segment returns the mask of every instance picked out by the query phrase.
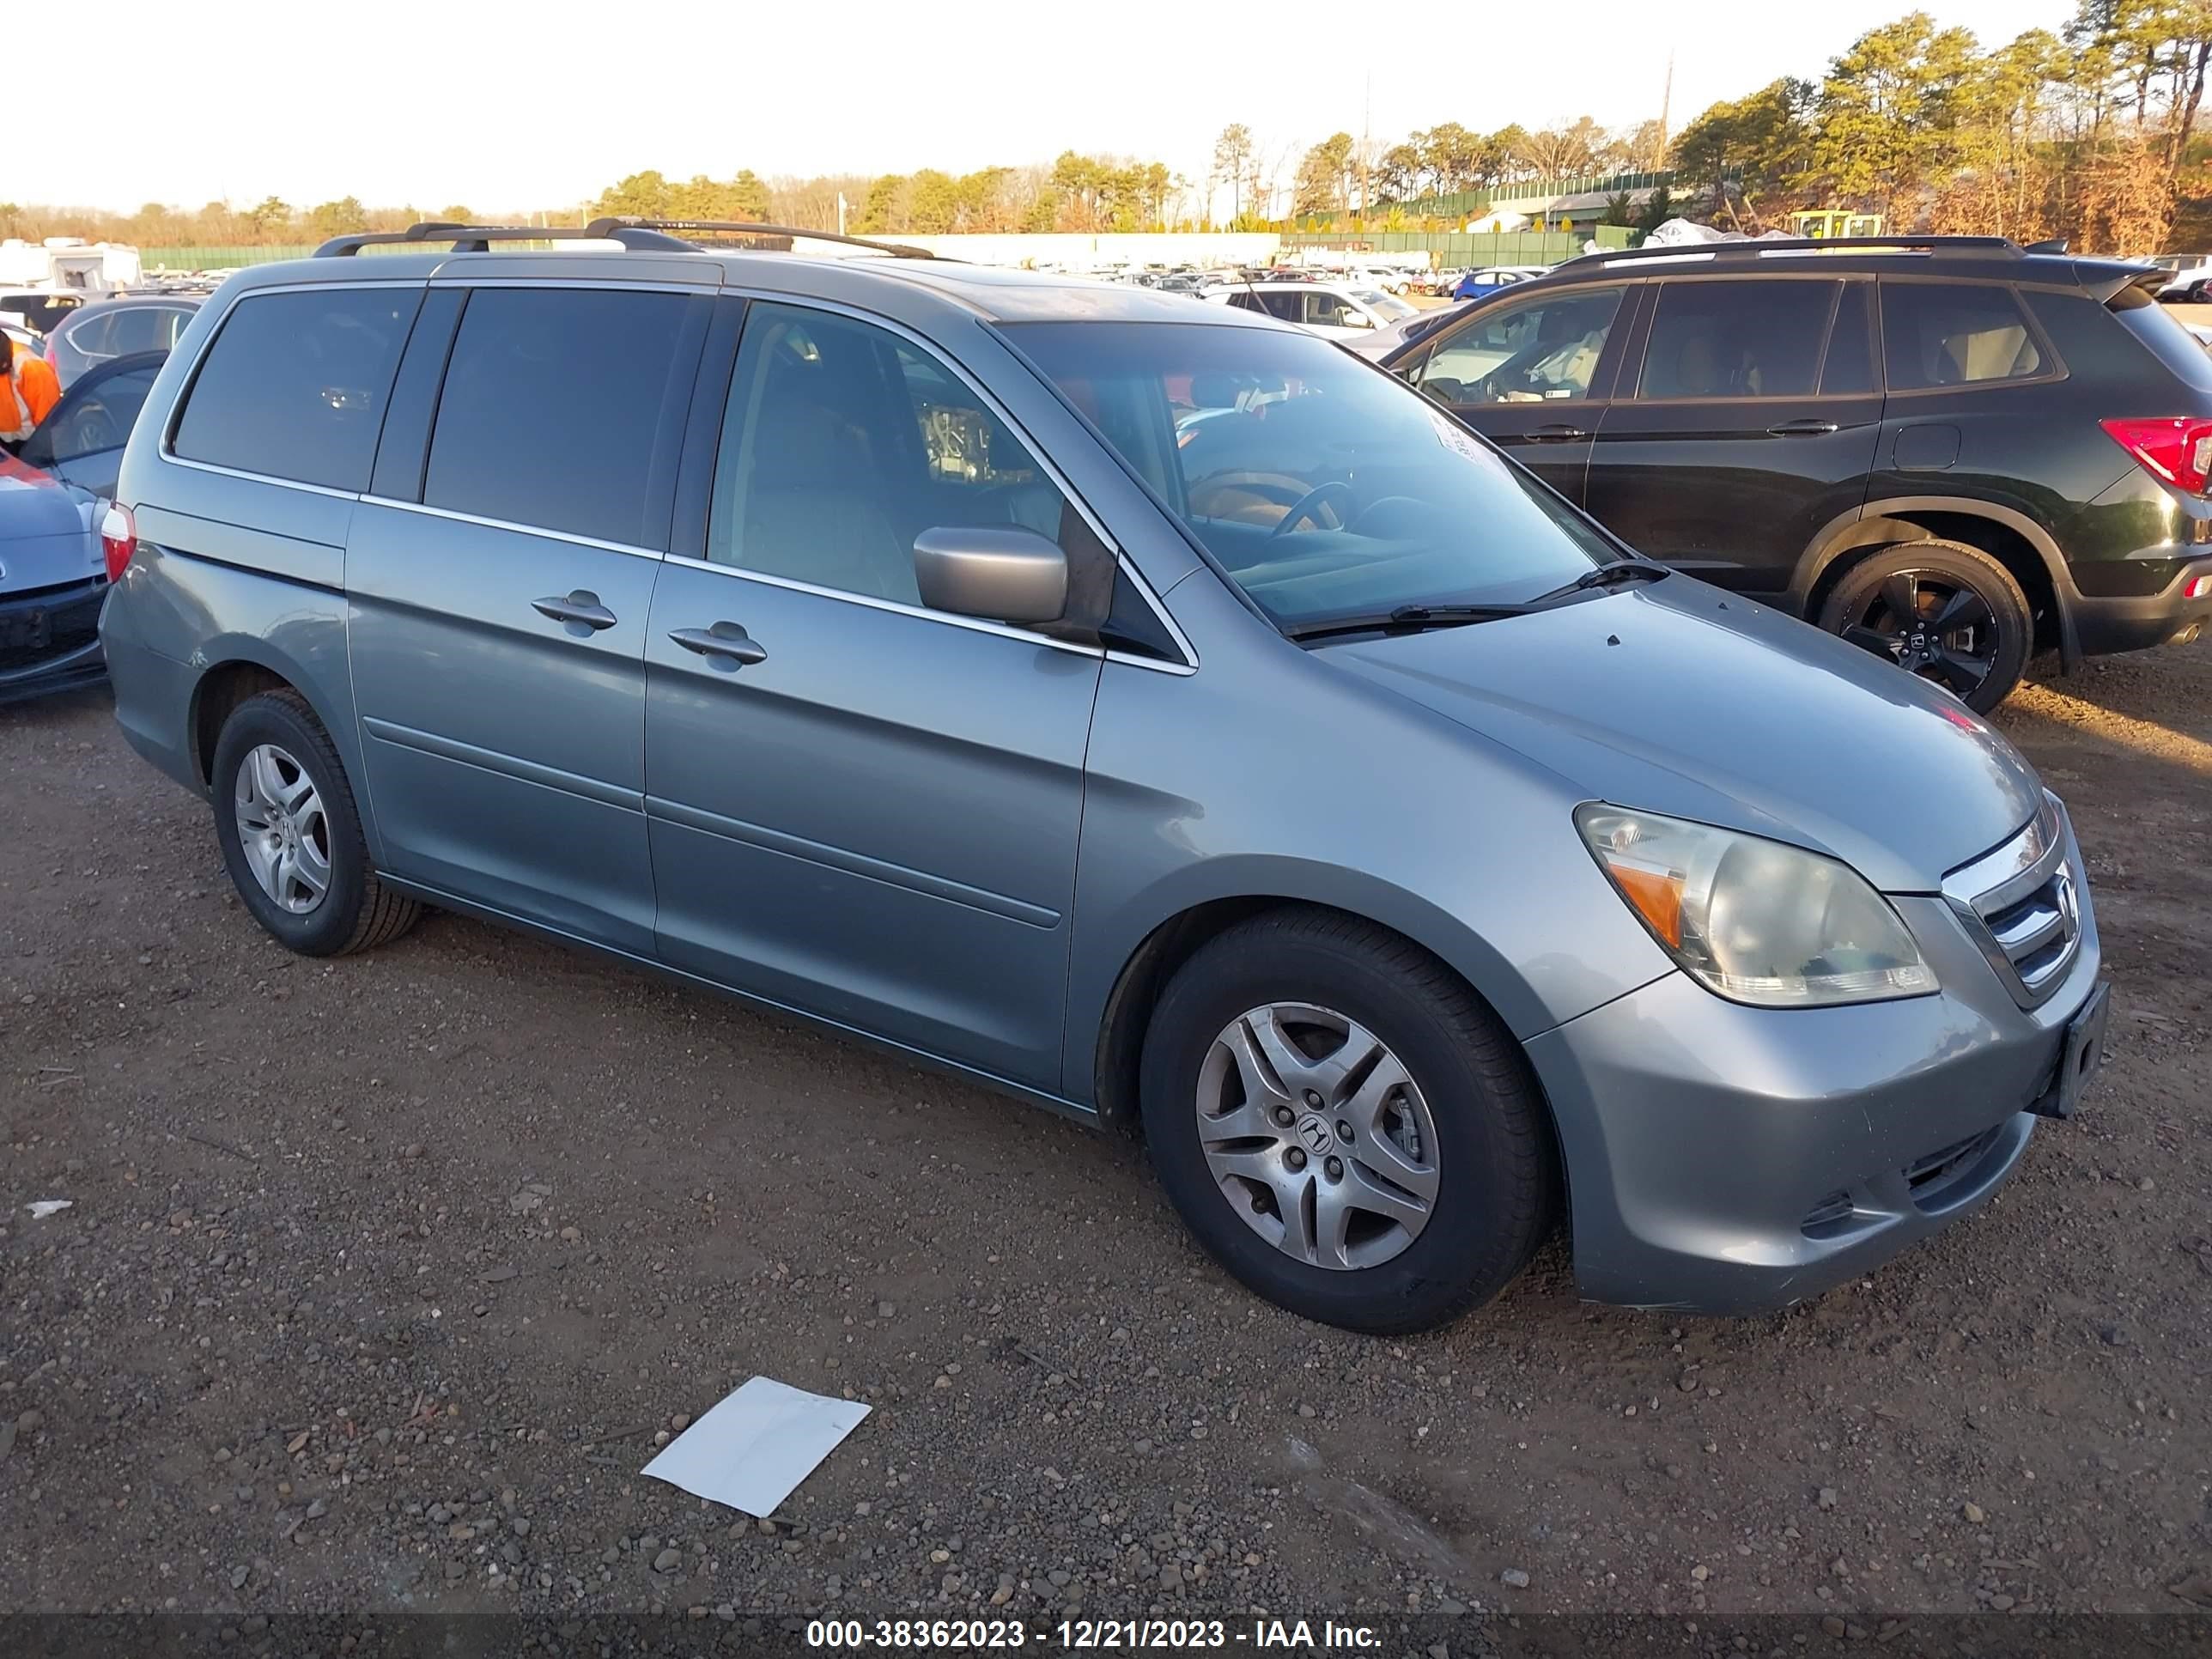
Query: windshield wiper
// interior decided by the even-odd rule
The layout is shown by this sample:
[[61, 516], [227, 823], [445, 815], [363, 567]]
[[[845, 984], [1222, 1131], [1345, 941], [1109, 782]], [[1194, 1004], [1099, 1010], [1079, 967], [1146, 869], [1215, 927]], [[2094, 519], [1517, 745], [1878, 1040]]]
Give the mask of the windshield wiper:
[[1660, 580], [1672, 574], [1670, 566], [1642, 558], [1625, 558], [1594, 568], [1572, 581], [1539, 597], [1537, 603], [1557, 599], [1580, 591], [1611, 587], [1632, 581]]
[[1526, 604], [1443, 605], [1406, 604], [1385, 614], [1349, 617], [1285, 629], [1285, 636], [1296, 641], [1351, 633], [1401, 630], [1413, 631], [1471, 624], [1527, 614], [1534, 606]]

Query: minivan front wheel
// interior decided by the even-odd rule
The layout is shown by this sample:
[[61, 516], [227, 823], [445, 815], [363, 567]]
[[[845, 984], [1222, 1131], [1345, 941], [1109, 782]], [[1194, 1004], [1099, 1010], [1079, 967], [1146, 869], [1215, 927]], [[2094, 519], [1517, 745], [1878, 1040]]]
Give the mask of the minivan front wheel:
[[1947, 690], [1979, 714], [1994, 709], [2020, 681], [2033, 647], [2034, 623], [2027, 599], [2010, 572], [1990, 555], [1960, 544], [1930, 540], [1886, 548], [1854, 565], [1830, 592], [1819, 617], [1820, 626]]
[[1488, 1301], [1516, 1275], [1553, 1225], [1559, 1184], [1545, 1109], [1517, 1044], [1486, 1006], [1440, 962], [1406, 939], [1340, 913], [1285, 908], [1245, 921], [1201, 947], [1169, 981], [1147, 1028], [1139, 1086], [1146, 1140], [1164, 1188], [1200, 1243], [1258, 1294], [1306, 1317], [1377, 1334], [1429, 1329]]
[[335, 747], [305, 700], [289, 690], [272, 690], [251, 696], [232, 711], [222, 727], [211, 764], [216, 833], [227, 867], [244, 903], [267, 932], [289, 949], [307, 956], [341, 956], [396, 938], [415, 922], [420, 906], [382, 884], [373, 866], [349, 781]]

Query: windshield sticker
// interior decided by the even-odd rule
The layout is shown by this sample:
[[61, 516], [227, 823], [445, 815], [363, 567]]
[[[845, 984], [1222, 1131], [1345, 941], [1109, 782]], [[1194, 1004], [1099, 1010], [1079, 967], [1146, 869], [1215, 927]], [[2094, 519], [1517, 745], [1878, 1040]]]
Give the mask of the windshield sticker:
[[1474, 438], [1446, 416], [1438, 411], [1430, 410], [1429, 418], [1440, 442], [1448, 449], [1469, 460], [1487, 464], [1491, 458]]

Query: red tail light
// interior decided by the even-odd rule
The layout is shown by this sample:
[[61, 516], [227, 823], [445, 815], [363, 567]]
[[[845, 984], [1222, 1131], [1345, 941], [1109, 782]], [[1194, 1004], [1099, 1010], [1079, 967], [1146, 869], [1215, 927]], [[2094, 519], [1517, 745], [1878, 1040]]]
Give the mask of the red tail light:
[[112, 583], [119, 580], [137, 547], [134, 516], [130, 508], [119, 503], [109, 503], [101, 520], [100, 532], [107, 579]]
[[2193, 494], [2205, 494], [2212, 471], [2212, 421], [2190, 417], [2104, 420], [2101, 427], [2147, 471]]

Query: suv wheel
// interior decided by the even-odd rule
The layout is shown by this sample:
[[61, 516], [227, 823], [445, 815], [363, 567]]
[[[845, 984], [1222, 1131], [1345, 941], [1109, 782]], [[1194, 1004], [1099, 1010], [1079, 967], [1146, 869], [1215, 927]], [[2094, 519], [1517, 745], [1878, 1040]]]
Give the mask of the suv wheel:
[[213, 761], [216, 833], [227, 867], [247, 908], [271, 935], [295, 952], [316, 957], [347, 954], [398, 937], [421, 912], [418, 903], [383, 886], [370, 861], [349, 783], [329, 737], [304, 700], [291, 691], [269, 691], [250, 697], [232, 712], [221, 731]]
[[1552, 1227], [1559, 1184], [1543, 1106], [1519, 1047], [1492, 1012], [1435, 957], [1401, 938], [1336, 913], [1283, 909], [1246, 921], [1202, 947], [1171, 979], [1147, 1028], [1139, 1087], [1146, 1139], [1163, 1184], [1195, 1237], [1228, 1270], [1257, 1293], [1305, 1317], [1376, 1334], [1429, 1329], [1488, 1301], [1517, 1274]]
[[2025, 669], [2033, 641], [2033, 617], [2019, 584], [1998, 561], [1976, 549], [1952, 542], [1929, 541], [1887, 548], [1852, 566], [1828, 596], [1819, 617], [1820, 626], [1948, 690], [1977, 712], [1989, 713], [2015, 687]]

